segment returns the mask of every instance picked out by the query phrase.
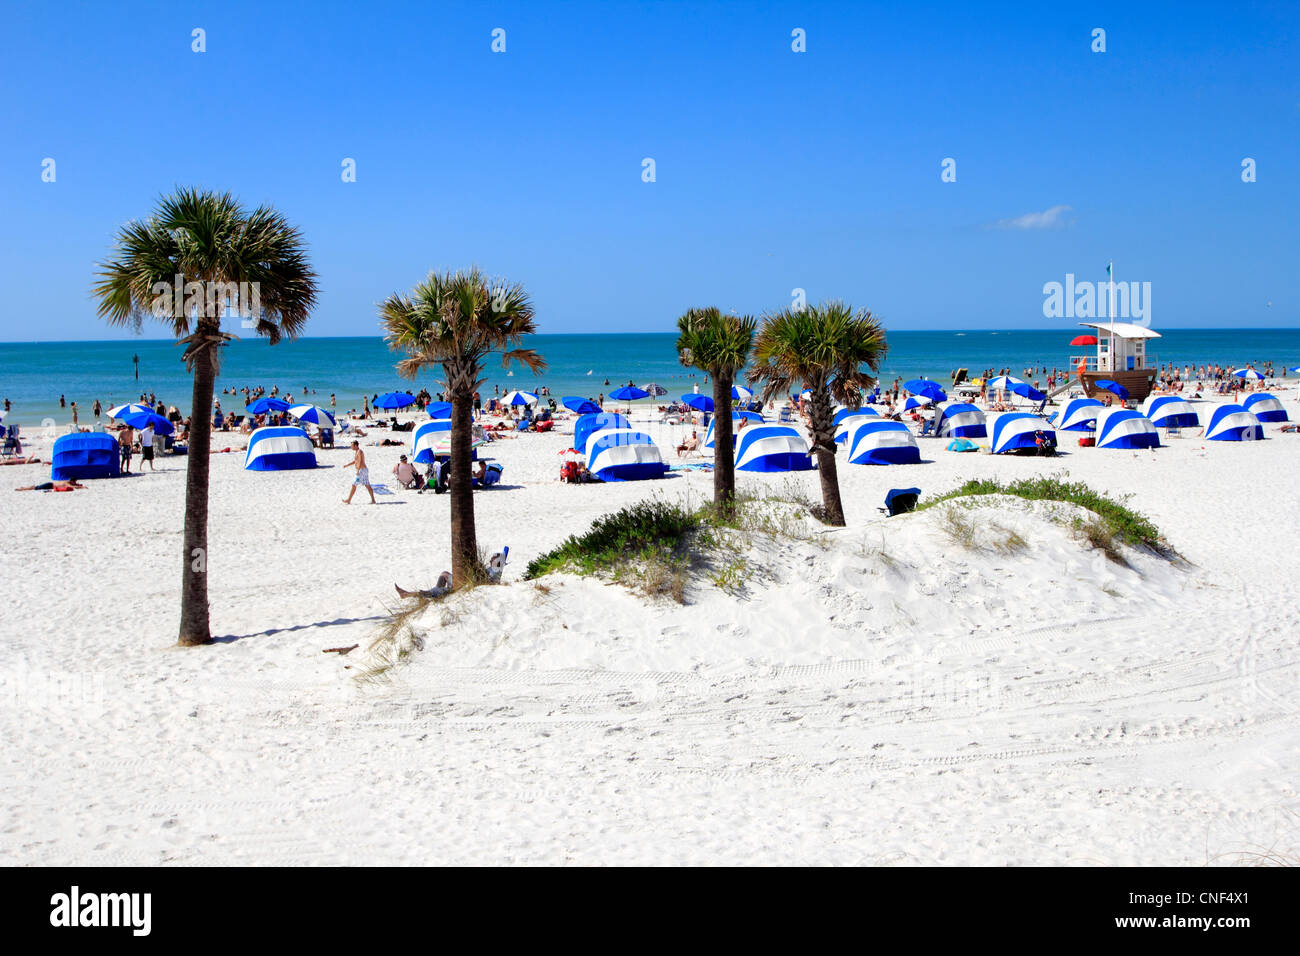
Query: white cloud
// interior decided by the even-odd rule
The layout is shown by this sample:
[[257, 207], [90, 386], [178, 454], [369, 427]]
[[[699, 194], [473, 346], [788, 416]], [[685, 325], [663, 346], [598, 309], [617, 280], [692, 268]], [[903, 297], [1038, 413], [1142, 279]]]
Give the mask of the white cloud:
[[1027, 230], [1060, 228], [1071, 223], [1065, 219], [1065, 214], [1073, 210], [1070, 205], [1058, 205], [1041, 212], [1031, 212], [1012, 219], [999, 220], [992, 228]]

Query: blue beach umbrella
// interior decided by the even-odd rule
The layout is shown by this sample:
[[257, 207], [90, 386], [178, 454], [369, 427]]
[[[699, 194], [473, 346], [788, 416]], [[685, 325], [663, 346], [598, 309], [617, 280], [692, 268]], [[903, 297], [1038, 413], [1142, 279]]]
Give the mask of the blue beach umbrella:
[[415, 403], [415, 397], [409, 393], [403, 392], [392, 392], [381, 395], [373, 404], [374, 408], [389, 409], [399, 409], [408, 407]]
[[287, 411], [291, 406], [287, 401], [274, 397], [262, 397], [247, 406], [247, 411], [252, 414], [257, 415], [265, 414], [272, 411], [279, 412]]
[[452, 406], [451, 402], [431, 402], [425, 407], [431, 419], [445, 419], [450, 418], [451, 414]]
[[932, 381], [923, 379], [914, 379], [904, 383], [903, 388], [910, 393], [930, 398], [933, 402], [941, 402], [946, 400], [946, 394], [938, 384]]
[[1300, 374], [1300, 366], [1290, 367], [1289, 371], [1294, 374]]
[[126, 414], [118, 416], [124, 423], [134, 428], [143, 429], [149, 424], [153, 425], [156, 433], [163, 435], [171, 435], [174, 431], [174, 427], [170, 421], [150, 411], [145, 411]]
[[325, 409], [310, 403], [293, 405], [287, 409], [288, 414], [301, 421], [328, 428], [336, 427], [337, 423], [333, 415]]
[[561, 404], [566, 408], [578, 414], [600, 413], [600, 407], [593, 401], [587, 398], [576, 396], [566, 396], [562, 398]]
[[684, 404], [694, 409], [704, 412], [710, 413], [714, 411], [714, 403], [711, 397], [701, 394], [692, 394], [683, 394], [681, 400]]
[[732, 385], [731, 394], [733, 399], [744, 401], [750, 401], [754, 398], [754, 394], [753, 390], [745, 386], [737, 385]]
[[1230, 373], [1234, 376], [1245, 380], [1258, 381], [1262, 381], [1265, 377], [1256, 370], [1248, 368], [1239, 368]]
[[148, 414], [153, 413], [153, 409], [145, 405], [137, 403], [131, 403], [109, 408], [107, 413], [110, 418], [123, 418], [128, 415]]
[[1045, 401], [1047, 396], [1039, 390], [1024, 382], [1011, 386], [1010, 391], [1015, 394], [1029, 399], [1036, 402], [1041, 402]]
[[649, 393], [641, 389], [634, 386], [623, 386], [611, 392], [608, 397], [618, 401], [633, 401], [649, 397]]
[[1128, 390], [1123, 386], [1112, 380], [1096, 380], [1094, 383], [1095, 388], [1110, 392], [1120, 399], [1126, 399], [1130, 396]]
[[904, 411], [927, 406], [933, 404], [933, 399], [923, 395], [911, 395], [904, 401]]
[[539, 399], [538, 395], [534, 393], [515, 390], [508, 393], [502, 397], [501, 402], [505, 405], [518, 406], [535, 404]]

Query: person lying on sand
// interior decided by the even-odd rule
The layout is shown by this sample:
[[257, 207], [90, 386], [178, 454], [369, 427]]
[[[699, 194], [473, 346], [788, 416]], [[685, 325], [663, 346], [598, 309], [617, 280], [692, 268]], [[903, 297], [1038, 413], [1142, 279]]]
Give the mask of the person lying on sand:
[[14, 490], [21, 491], [41, 491], [66, 492], [85, 489], [87, 487], [74, 479], [71, 479], [66, 482], [56, 482], [52, 481], [30, 486], [20, 487]]
[[399, 596], [404, 599], [420, 597], [425, 598], [438, 598], [448, 593], [451, 589], [451, 575], [449, 571], [442, 571], [434, 587], [426, 590], [407, 590], [395, 584], [395, 589]]
[[0, 465], [12, 465], [35, 464], [40, 463], [40, 458], [36, 457], [24, 457], [20, 458], [0, 459]]

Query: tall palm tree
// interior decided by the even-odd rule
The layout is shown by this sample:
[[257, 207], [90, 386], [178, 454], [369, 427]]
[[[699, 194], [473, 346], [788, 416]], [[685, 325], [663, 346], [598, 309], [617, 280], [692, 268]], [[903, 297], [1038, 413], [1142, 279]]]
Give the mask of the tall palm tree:
[[734, 510], [735, 484], [732, 421], [732, 389], [736, 374], [747, 364], [757, 322], [752, 317], [723, 314], [716, 306], [689, 310], [678, 319], [679, 336], [677, 346], [682, 364], [704, 370], [712, 377], [714, 389], [714, 436], [715, 456], [714, 479], [714, 506], [720, 515], [729, 516]]
[[380, 324], [391, 349], [406, 355], [395, 365], [399, 374], [411, 379], [428, 366], [441, 365], [452, 406], [449, 484], [453, 586], [458, 587], [482, 577], [483, 571], [478, 552], [473, 502], [471, 466], [473, 397], [486, 380], [482, 372], [490, 355], [500, 352], [504, 368], [517, 361], [536, 373], [546, 370], [545, 360], [533, 349], [518, 347], [524, 336], [535, 333], [534, 309], [522, 286], [490, 281], [476, 267], [466, 271], [432, 273], [409, 293], [393, 293], [379, 307]]
[[823, 498], [823, 521], [836, 527], [845, 525], [836, 467], [832, 399], [854, 408], [861, 404], [862, 393], [871, 387], [887, 350], [885, 331], [878, 319], [867, 310], [856, 310], [841, 301], [832, 301], [796, 311], [789, 309], [766, 315], [755, 345], [756, 367], [750, 372], [752, 380], [764, 382], [764, 401], [797, 385], [810, 390], [810, 421]]
[[140, 329], [146, 316], [168, 324], [179, 342], [187, 345], [182, 357], [193, 377], [187, 468], [181, 608], [178, 642], [182, 645], [210, 644], [208, 585], [208, 499], [213, 391], [220, 364], [220, 348], [235, 336], [220, 329], [229, 296], [245, 282], [255, 305], [247, 324], [273, 344], [299, 334], [317, 300], [316, 274], [311, 270], [302, 234], [274, 209], [263, 205], [249, 212], [231, 194], [183, 188], [161, 198], [149, 218], [128, 222], [119, 230], [111, 259], [99, 264], [94, 291], [99, 315], [111, 324]]

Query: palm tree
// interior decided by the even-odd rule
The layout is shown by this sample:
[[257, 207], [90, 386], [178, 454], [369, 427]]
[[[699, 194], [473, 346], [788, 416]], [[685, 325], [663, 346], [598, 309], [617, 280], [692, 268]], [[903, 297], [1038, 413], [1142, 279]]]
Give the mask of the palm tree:
[[747, 363], [757, 322], [751, 316], [726, 315], [714, 307], [689, 310], [678, 319], [679, 336], [677, 346], [681, 364], [705, 370], [712, 378], [714, 389], [714, 434], [715, 456], [714, 479], [714, 506], [720, 515], [729, 516], [734, 509], [735, 486], [732, 422], [732, 389], [736, 375]]
[[220, 331], [223, 311], [233, 295], [252, 318], [248, 325], [275, 345], [282, 337], [293, 338], [301, 331], [317, 298], [316, 276], [310, 267], [302, 234], [274, 209], [265, 205], [248, 212], [231, 194], [183, 188], [162, 198], [148, 219], [128, 222], [119, 230], [111, 260], [100, 263], [93, 291], [100, 316], [113, 325], [127, 326], [139, 331], [146, 316], [166, 322], [185, 349], [182, 357], [193, 377], [185, 510], [181, 612], [178, 641], [183, 646], [211, 643], [207, 581], [209, 458], [214, 385], [220, 364], [220, 348], [236, 336]]
[[537, 374], [547, 368], [544, 360], [535, 350], [517, 347], [524, 336], [535, 333], [533, 305], [521, 286], [489, 281], [477, 268], [453, 273], [432, 273], [409, 294], [393, 293], [379, 307], [380, 324], [391, 349], [406, 354], [396, 365], [399, 374], [412, 379], [424, 368], [440, 364], [452, 406], [449, 481], [453, 586], [459, 587], [482, 578], [483, 570], [478, 553], [473, 501], [471, 466], [473, 397], [486, 380], [482, 373], [488, 356], [500, 352], [504, 368], [516, 360]]
[[836, 469], [832, 399], [854, 408], [861, 404], [862, 393], [872, 386], [887, 349], [884, 328], [872, 312], [854, 309], [841, 301], [832, 301], [796, 311], [788, 309], [765, 316], [755, 344], [756, 366], [750, 377], [765, 384], [764, 401], [797, 385], [810, 390], [810, 421], [823, 498], [823, 520], [831, 526], [845, 525]]

